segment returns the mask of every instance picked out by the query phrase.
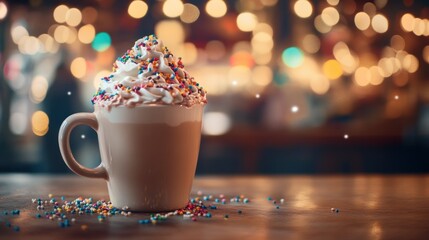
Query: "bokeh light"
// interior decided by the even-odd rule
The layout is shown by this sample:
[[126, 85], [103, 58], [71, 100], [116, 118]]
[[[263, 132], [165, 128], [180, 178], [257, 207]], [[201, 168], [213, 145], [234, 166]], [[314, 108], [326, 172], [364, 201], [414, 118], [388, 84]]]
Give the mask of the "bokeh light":
[[22, 38], [18, 44], [19, 44], [18, 46], [21, 52], [29, 55], [33, 55], [37, 53], [42, 47], [40, 42], [39, 39], [33, 36], [29, 36], [29, 37]]
[[333, 6], [337, 6], [339, 2], [339, 0], [327, 0], [328, 4], [332, 5]]
[[378, 14], [374, 16], [371, 21], [371, 25], [375, 32], [380, 33], [385, 33], [388, 29], [388, 21], [386, 17], [380, 14]]
[[237, 17], [237, 21], [236, 19], [237, 26], [241, 31], [245, 32], [249, 32], [253, 30], [256, 26], [258, 22], [256, 15], [252, 14], [254, 13], [246, 12], [242, 12], [244, 13], [240, 13]]
[[370, 82], [371, 77], [371, 73], [369, 69], [365, 67], [360, 67], [355, 71], [354, 78], [354, 82], [359, 86], [364, 87], [362, 86], [367, 86]]
[[321, 14], [321, 18], [326, 25], [328, 26], [332, 26], [336, 25], [339, 21], [340, 17], [339, 12], [333, 7], [328, 7], [324, 9], [323, 10]]
[[56, 27], [54, 34], [54, 39], [59, 43], [66, 43], [69, 38], [70, 33], [71, 34], [69, 29], [68, 27], [63, 25], [60, 25]]
[[279, 0], [261, 0], [261, 3], [265, 6], [271, 7], [276, 5], [278, 1]]
[[330, 81], [325, 77], [320, 76], [316, 77], [312, 77], [310, 81], [310, 87], [313, 92], [319, 95], [323, 95], [323, 94], [327, 93], [330, 88]]
[[78, 32], [77, 32], [76, 28], [72, 27], [68, 27], [68, 37], [66, 41], [67, 44], [71, 44], [75, 42], [77, 39]]
[[104, 51], [109, 48], [109, 47], [111, 44], [111, 38], [109, 34], [105, 32], [99, 32], [101, 33], [97, 33], [92, 43], [92, 48], [95, 50], [99, 52]]
[[273, 76], [273, 72], [271, 68], [267, 66], [257, 66], [253, 69], [251, 78], [252, 82], [253, 83], [258, 86], [264, 87], [268, 85], [272, 82]]
[[199, 8], [194, 5], [189, 3], [185, 3], [187, 4], [184, 4], [184, 8], [183, 12], [180, 16], [181, 21], [185, 22], [186, 23], [191, 23], [195, 22], [198, 18], [200, 14]]
[[128, 14], [133, 18], [138, 19], [143, 18], [146, 14], [148, 10], [148, 6], [144, 1], [140, 0], [133, 0], [129, 5], [128, 10]]
[[7, 5], [4, 2], [0, 2], [0, 20], [4, 19], [7, 15], [8, 11]]
[[9, 127], [11, 132], [16, 135], [21, 135], [25, 134], [27, 128], [28, 118], [25, 113], [19, 112], [11, 112], [11, 114], [9, 120]]
[[419, 62], [417, 58], [413, 55], [411, 54], [407, 54], [403, 60], [402, 65], [402, 67], [410, 73], [413, 73], [417, 71], [419, 66]]
[[74, 27], [80, 24], [82, 19], [82, 14], [79, 9], [75, 8], [70, 8], [66, 13], [65, 18], [65, 22], [70, 26]]
[[52, 37], [48, 34], [41, 34], [38, 38], [43, 47], [43, 52], [55, 53], [57, 52], [59, 48], [59, 44], [55, 41], [53, 37]]
[[370, 17], [367, 13], [363, 12], [360, 12], [356, 14], [354, 18], [354, 22], [357, 28], [362, 31], [368, 29], [371, 23], [371, 21]]
[[90, 24], [88, 24], [81, 27], [78, 32], [78, 37], [79, 41], [85, 44], [89, 44], [90, 43], [94, 40], [96, 32], [94, 26]]
[[316, 35], [312, 34], [306, 34], [302, 41], [302, 47], [306, 52], [314, 54], [315, 53], [319, 51], [320, 47], [320, 40]]
[[184, 5], [182, 1], [180, 0], [166, 0], [163, 5], [163, 9], [162, 7], [163, 12], [167, 17], [174, 18], [179, 16], [183, 13], [184, 9]]
[[370, 84], [373, 85], [379, 85], [383, 82], [384, 78], [383, 77], [380, 73], [379, 67], [377, 66], [371, 66], [369, 69], [371, 75], [370, 80]]
[[313, 8], [310, 2], [306, 0], [298, 0], [294, 5], [294, 10], [297, 16], [301, 18], [306, 18], [310, 17], [313, 11]]
[[[250, 68], [244, 65], [238, 65], [230, 68], [227, 75], [228, 81], [231, 83], [235, 86], [240, 87], [246, 84], [250, 81], [252, 74]], [[234, 89], [238, 89], [240, 88], [236, 88]]]
[[34, 112], [31, 119], [32, 129], [33, 133], [37, 136], [43, 136], [48, 132], [49, 126], [49, 118], [47, 114], [45, 112], [41, 111], [37, 111], [35, 112]]
[[222, 0], [209, 0], [206, 5], [205, 8], [206, 11], [208, 15], [212, 16], [210, 17], [218, 18], [222, 17], [226, 14], [227, 10], [227, 6], [225, 2]]
[[429, 62], [429, 45], [428, 45], [424, 47], [423, 50], [423, 58], [428, 64]]
[[225, 113], [221, 112], [208, 112], [204, 114], [203, 119], [203, 125], [202, 132], [207, 135], [220, 135], [224, 134], [230, 130], [231, 126], [231, 120], [229, 116]]
[[76, 58], [72, 61], [70, 66], [70, 70], [73, 76], [77, 78], [82, 78], [85, 76], [86, 72], [86, 61], [84, 58], [80, 57], [79, 57], [77, 58]]
[[11, 35], [12, 39], [15, 44], [18, 44], [21, 39], [21, 38], [29, 36], [29, 34], [26, 28], [20, 25], [16, 25], [18, 26], [12, 26], [11, 31]]
[[411, 14], [409, 13], [405, 13], [401, 18], [401, 26], [404, 31], [409, 32], [413, 31], [414, 25], [414, 16]]
[[58, 23], [65, 23], [66, 19], [66, 15], [69, 9], [66, 5], [58, 5], [54, 10], [53, 14], [54, 20]]
[[282, 56], [283, 63], [289, 67], [294, 68], [298, 67], [302, 64], [304, 59], [302, 51], [299, 48], [295, 47], [289, 47], [283, 51]]
[[343, 73], [342, 68], [339, 62], [333, 59], [330, 59], [323, 64], [322, 68], [323, 72], [326, 76], [328, 78], [332, 80], [338, 79]]
[[259, 32], [254, 35], [251, 40], [252, 50], [257, 53], [261, 53], [263, 54], [269, 52], [273, 49], [274, 45], [274, 42], [271, 36], [267, 33], [263, 32]]
[[254, 65], [253, 57], [252, 56], [249, 52], [243, 51], [238, 51], [231, 55], [230, 60], [230, 64], [233, 66], [245, 66], [250, 68], [251, 67]]
[[403, 37], [399, 35], [395, 35], [391, 37], [390, 42], [391, 45], [394, 49], [400, 51], [398, 50], [403, 50], [405, 47], [405, 41]]
[[175, 20], [163, 20], [158, 22], [155, 26], [155, 34], [159, 37], [157, 38], [162, 39], [164, 44], [170, 48], [177, 48], [180, 46], [179, 45], [183, 44], [185, 37], [185, 31], [182, 24], [179, 21]]
[[271, 52], [263, 53], [252, 52], [252, 55], [256, 64], [261, 65], [265, 65], [270, 63], [272, 59], [272, 54]]
[[197, 48], [194, 43], [188, 42], [187, 42], [183, 44], [183, 49], [182, 54], [178, 55], [184, 58], [182, 60], [185, 66], [194, 64], [196, 61], [198, 56], [198, 52]]
[[327, 33], [332, 30], [331, 26], [328, 26], [322, 19], [321, 15], [319, 15], [315, 17], [314, 21], [314, 25], [317, 31], [321, 33]]
[[270, 24], [261, 22], [259, 22], [255, 27], [253, 30], [253, 35], [257, 35], [255, 34], [262, 32], [266, 33], [270, 36], [272, 37], [273, 35], [273, 29]]
[[333, 52], [335, 59], [341, 64], [342, 68], [342, 69], [345, 73], [350, 74], [354, 72], [357, 67], [358, 63], [358, 59], [352, 55], [352, 54], [346, 43], [345, 43], [341, 41], [334, 45]]
[[30, 97], [31, 95], [31, 100], [35, 103], [39, 103], [43, 101], [45, 99], [49, 84], [48, 83], [47, 79], [43, 76], [42, 76], [38, 75], [40, 76], [35, 76], [32, 81], [31, 84], [30, 93], [31, 91]]

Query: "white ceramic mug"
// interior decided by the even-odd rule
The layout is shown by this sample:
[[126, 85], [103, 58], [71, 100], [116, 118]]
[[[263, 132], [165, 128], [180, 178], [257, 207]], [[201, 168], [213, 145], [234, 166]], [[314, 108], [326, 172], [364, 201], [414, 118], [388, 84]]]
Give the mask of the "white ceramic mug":
[[[191, 107], [159, 105], [144, 105], [128, 108], [124, 106], [114, 107], [109, 109], [95, 105], [95, 113], [79, 113], [71, 115], [63, 122], [59, 132], [59, 144], [62, 157], [69, 168], [78, 175], [93, 178], [101, 178], [107, 181], [110, 199], [114, 206], [120, 208], [127, 206], [132, 211], [138, 211], [151, 212], [172, 210], [184, 207], [188, 202], [196, 167], [200, 143], [203, 105], [195, 105]], [[69, 140], [71, 131], [78, 125], [88, 125], [97, 131], [101, 157], [101, 164], [93, 169], [87, 168], [78, 163], [71, 152]]]

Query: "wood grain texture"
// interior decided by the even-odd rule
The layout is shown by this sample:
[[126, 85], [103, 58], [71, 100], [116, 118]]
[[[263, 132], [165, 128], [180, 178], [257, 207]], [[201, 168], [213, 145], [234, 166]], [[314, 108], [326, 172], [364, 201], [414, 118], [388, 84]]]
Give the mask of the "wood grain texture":
[[[165, 222], [154, 225], [138, 225], [138, 219], [148, 218], [149, 214], [135, 213], [128, 217], [120, 216], [109, 217], [104, 223], [99, 223], [96, 216], [86, 215], [76, 217], [77, 221], [68, 228], [60, 228], [57, 222], [34, 217], [38, 212], [30, 199], [39, 197], [47, 199], [49, 192], [56, 197], [64, 196], [68, 201], [79, 196], [92, 197], [96, 200], [108, 198], [106, 185], [104, 181], [71, 176], [26, 175], [6, 174], [0, 176], [0, 239], [140, 239], [144, 238], [153, 239], [306, 239], [426, 239], [429, 234], [429, 175], [312, 176], [227, 176], [197, 177], [194, 183], [192, 196], [195, 197], [198, 190], [214, 195], [225, 194], [228, 201], [226, 205], [218, 204], [218, 210], [210, 210], [213, 218], [200, 218], [195, 222], [176, 216], [170, 218]], [[229, 203], [229, 198], [242, 194], [251, 199], [249, 204]], [[275, 204], [267, 200], [269, 196], [277, 200], [284, 198], [285, 202], [277, 209]], [[3, 211], [10, 211], [14, 209], [22, 210], [19, 216], [4, 215]], [[81, 224], [89, 225], [86, 231], [81, 230]], [[19, 233], [12, 230], [17, 224], [20, 228]], [[339, 213], [331, 212], [331, 208], [339, 208]], [[6, 227], [6, 222], [11, 222], [12, 228]], [[223, 219], [225, 214], [229, 215], [228, 220]]]

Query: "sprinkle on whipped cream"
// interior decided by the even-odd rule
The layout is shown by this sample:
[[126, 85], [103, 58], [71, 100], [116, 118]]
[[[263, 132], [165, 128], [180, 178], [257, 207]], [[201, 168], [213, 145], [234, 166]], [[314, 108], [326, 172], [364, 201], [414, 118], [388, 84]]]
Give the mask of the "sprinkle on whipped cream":
[[137, 40], [132, 48], [128, 50], [122, 57], [118, 58], [114, 64], [112, 73], [108, 76], [102, 78], [99, 88], [92, 98], [92, 103], [108, 108], [121, 105], [132, 107], [143, 104], [183, 105], [189, 107], [195, 104], [203, 104], [207, 103], [206, 92], [184, 68], [181, 57], [176, 58], [170, 50], [154, 35], [150, 35]]

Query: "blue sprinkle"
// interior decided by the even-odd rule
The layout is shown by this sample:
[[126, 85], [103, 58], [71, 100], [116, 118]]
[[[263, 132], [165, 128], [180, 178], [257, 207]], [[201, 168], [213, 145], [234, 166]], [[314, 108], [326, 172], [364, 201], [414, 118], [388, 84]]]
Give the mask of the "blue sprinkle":
[[66, 227], [64, 222], [60, 222], [59, 225], [61, 228], [65, 228]]
[[211, 218], [212, 217], [211, 213], [207, 213], [206, 216], [207, 218]]
[[11, 227], [12, 226], [10, 222], [6, 222], [6, 224], [4, 224], [8, 227]]
[[267, 200], [270, 201], [272, 200], [272, 197], [268, 197]]
[[280, 206], [276, 206], [276, 209], [280, 209]]
[[20, 231], [20, 227], [19, 226], [15, 226], [14, 229], [14, 231], [19, 232]]
[[139, 220], [138, 223], [141, 224], [149, 224], [150, 222], [150, 220], [148, 219], [142, 219], [144, 220]]
[[216, 203], [220, 202], [220, 201], [217, 197], [215, 200]]
[[37, 219], [38, 218], [41, 218], [41, 214], [36, 214]]
[[4, 215], [8, 215], [8, 211], [4, 211], [3, 213]]
[[217, 206], [210, 206], [211, 209], [217, 209]]

